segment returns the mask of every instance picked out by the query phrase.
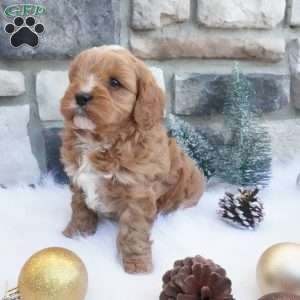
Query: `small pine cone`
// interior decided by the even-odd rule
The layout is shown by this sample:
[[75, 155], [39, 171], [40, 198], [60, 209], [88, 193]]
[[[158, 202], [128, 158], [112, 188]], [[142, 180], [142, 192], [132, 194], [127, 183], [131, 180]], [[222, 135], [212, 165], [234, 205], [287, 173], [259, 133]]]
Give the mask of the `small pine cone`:
[[17, 288], [9, 290], [6, 293], [6, 294], [2, 300], [19, 300], [21, 299], [20, 296], [19, 292]]
[[300, 296], [295, 295], [286, 293], [274, 293], [266, 295], [259, 299], [260, 300], [300, 300]]
[[163, 277], [163, 290], [160, 296], [160, 300], [234, 300], [234, 299], [231, 293], [231, 281], [226, 276], [226, 271], [211, 260], [207, 260], [200, 256], [197, 256], [193, 258], [187, 258], [183, 260], [179, 260], [174, 263], [174, 268], [165, 273]]
[[254, 229], [262, 222], [264, 217], [263, 206], [262, 202], [256, 197], [259, 191], [257, 188], [253, 190], [247, 190], [239, 189], [239, 194], [235, 195], [230, 193], [226, 193], [225, 197], [220, 200], [219, 204], [220, 208], [218, 212], [219, 216], [225, 221], [237, 227], [245, 229]]

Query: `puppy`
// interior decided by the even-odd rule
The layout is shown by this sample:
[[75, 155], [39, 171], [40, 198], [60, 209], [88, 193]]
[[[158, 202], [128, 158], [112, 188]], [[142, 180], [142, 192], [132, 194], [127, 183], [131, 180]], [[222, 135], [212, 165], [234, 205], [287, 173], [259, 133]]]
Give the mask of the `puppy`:
[[104, 46], [87, 50], [78, 55], [71, 64], [69, 74], [70, 83], [61, 103], [61, 111], [64, 117], [63, 143], [61, 151], [61, 158], [71, 182], [72, 197], [72, 218], [63, 233], [69, 238], [77, 234], [88, 235], [95, 233], [98, 221], [106, 217], [115, 219], [120, 224], [117, 242], [119, 252], [125, 271], [129, 273], [149, 272], [152, 268], [152, 259], [150, 234], [152, 225], [158, 213], [166, 213], [181, 207], [190, 207], [197, 203], [204, 191], [204, 177], [192, 160], [183, 153], [174, 139], [169, 138], [162, 123], [165, 101], [165, 97], [147, 66], [128, 51], [118, 46]]

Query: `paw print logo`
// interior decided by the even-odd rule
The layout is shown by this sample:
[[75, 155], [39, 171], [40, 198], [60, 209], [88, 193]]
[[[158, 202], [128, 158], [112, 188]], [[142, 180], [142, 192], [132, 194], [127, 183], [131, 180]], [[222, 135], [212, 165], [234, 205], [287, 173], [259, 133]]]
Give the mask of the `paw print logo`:
[[16, 17], [13, 23], [8, 23], [5, 27], [6, 33], [11, 34], [10, 41], [12, 46], [16, 48], [24, 44], [34, 48], [38, 46], [39, 40], [39, 35], [43, 33], [45, 29], [43, 24], [40, 23], [36, 24], [35, 18], [29, 15], [24, 21], [24, 17]]

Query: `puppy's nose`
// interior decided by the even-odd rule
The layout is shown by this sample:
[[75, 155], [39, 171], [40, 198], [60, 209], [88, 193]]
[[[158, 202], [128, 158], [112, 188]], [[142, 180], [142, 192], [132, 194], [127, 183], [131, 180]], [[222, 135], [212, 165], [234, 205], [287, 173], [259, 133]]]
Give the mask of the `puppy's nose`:
[[82, 92], [79, 93], [75, 95], [76, 102], [78, 105], [78, 106], [82, 107], [86, 105], [92, 98], [91, 94]]

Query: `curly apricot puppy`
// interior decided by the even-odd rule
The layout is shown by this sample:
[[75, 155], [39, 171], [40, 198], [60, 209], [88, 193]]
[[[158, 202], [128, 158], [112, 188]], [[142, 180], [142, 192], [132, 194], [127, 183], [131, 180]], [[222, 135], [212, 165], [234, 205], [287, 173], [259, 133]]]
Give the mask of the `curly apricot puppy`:
[[69, 74], [70, 84], [62, 100], [61, 109], [65, 121], [61, 154], [65, 169], [70, 178], [73, 193], [72, 206], [72, 218], [64, 233], [68, 238], [78, 234], [86, 235], [95, 233], [99, 219], [106, 217], [114, 218], [119, 224], [118, 247], [125, 271], [132, 273], [149, 272], [152, 268], [152, 261], [150, 231], [156, 216], [159, 212], [165, 213], [181, 207], [196, 205], [204, 190], [204, 178], [191, 159], [184, 154], [173, 139], [169, 138], [162, 123], [165, 98], [147, 66], [128, 51], [118, 46], [104, 46], [84, 51], [76, 57], [71, 65]]

